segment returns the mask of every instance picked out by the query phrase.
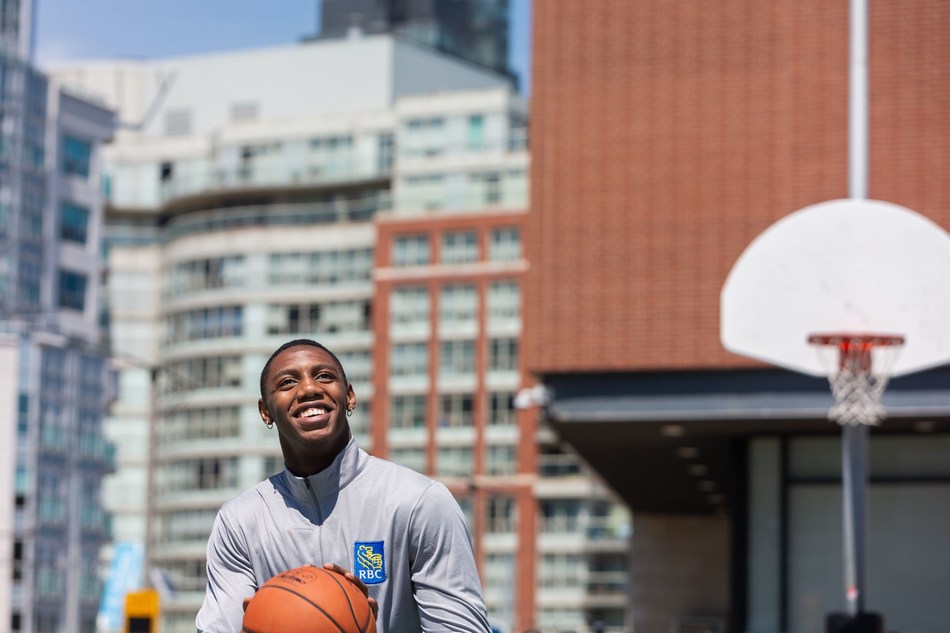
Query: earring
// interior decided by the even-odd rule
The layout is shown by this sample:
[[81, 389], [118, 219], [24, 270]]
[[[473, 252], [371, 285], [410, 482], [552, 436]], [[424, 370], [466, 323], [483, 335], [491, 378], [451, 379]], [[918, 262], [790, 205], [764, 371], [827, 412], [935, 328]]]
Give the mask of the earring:
[[351, 417], [353, 415], [354, 411], [354, 409], [353, 408], [349, 408], [346, 413], [347, 417]]
[[269, 420], [265, 422], [266, 426], [269, 430], [273, 428], [274, 422]]

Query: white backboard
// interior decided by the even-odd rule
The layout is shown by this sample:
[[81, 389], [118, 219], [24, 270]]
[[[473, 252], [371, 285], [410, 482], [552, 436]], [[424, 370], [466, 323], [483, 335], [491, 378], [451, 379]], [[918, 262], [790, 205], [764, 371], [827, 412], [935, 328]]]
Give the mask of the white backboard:
[[726, 350], [806, 374], [825, 375], [827, 370], [806, 337], [816, 333], [893, 334], [905, 337], [905, 343], [892, 368], [893, 376], [910, 373], [950, 362], [950, 235], [942, 227], [918, 213], [892, 203], [859, 199], [844, 199], [818, 203], [790, 214], [763, 231], [743, 252], [728, 275], [721, 293], [721, 340]]

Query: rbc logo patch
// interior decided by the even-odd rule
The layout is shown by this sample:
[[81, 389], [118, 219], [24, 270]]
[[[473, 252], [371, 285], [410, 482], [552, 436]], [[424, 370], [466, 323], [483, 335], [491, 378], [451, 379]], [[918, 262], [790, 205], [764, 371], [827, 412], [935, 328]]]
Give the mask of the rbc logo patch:
[[386, 580], [384, 549], [384, 541], [376, 541], [372, 542], [354, 542], [354, 574], [367, 585], [380, 583]]

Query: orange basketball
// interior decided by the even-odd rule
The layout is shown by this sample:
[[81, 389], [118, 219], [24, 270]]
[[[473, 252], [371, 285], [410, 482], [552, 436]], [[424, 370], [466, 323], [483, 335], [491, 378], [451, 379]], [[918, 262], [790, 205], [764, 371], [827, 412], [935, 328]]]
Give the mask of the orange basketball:
[[246, 633], [376, 633], [376, 624], [372, 610], [366, 598], [358, 588], [341, 575], [322, 568], [307, 565], [280, 573], [264, 583], [246, 604], [242, 630]]

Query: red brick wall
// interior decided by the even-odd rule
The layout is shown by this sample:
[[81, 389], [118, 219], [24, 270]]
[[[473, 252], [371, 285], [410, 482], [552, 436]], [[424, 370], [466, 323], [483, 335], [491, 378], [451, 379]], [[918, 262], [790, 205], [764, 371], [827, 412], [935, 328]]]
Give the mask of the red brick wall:
[[[526, 251], [531, 267], [525, 283], [524, 352], [528, 369], [539, 372], [676, 369], [750, 366], [751, 361], [726, 353], [719, 341], [719, 293], [730, 267], [749, 242], [777, 219], [809, 204], [847, 196], [848, 3], [822, 0], [736, 0], [731, 2], [618, 0], [534, 2], [532, 114], [532, 198], [526, 233]], [[950, 4], [940, 0], [870, 1], [871, 80], [870, 196], [908, 206], [950, 226], [947, 168], [950, 155], [950, 61]]]

